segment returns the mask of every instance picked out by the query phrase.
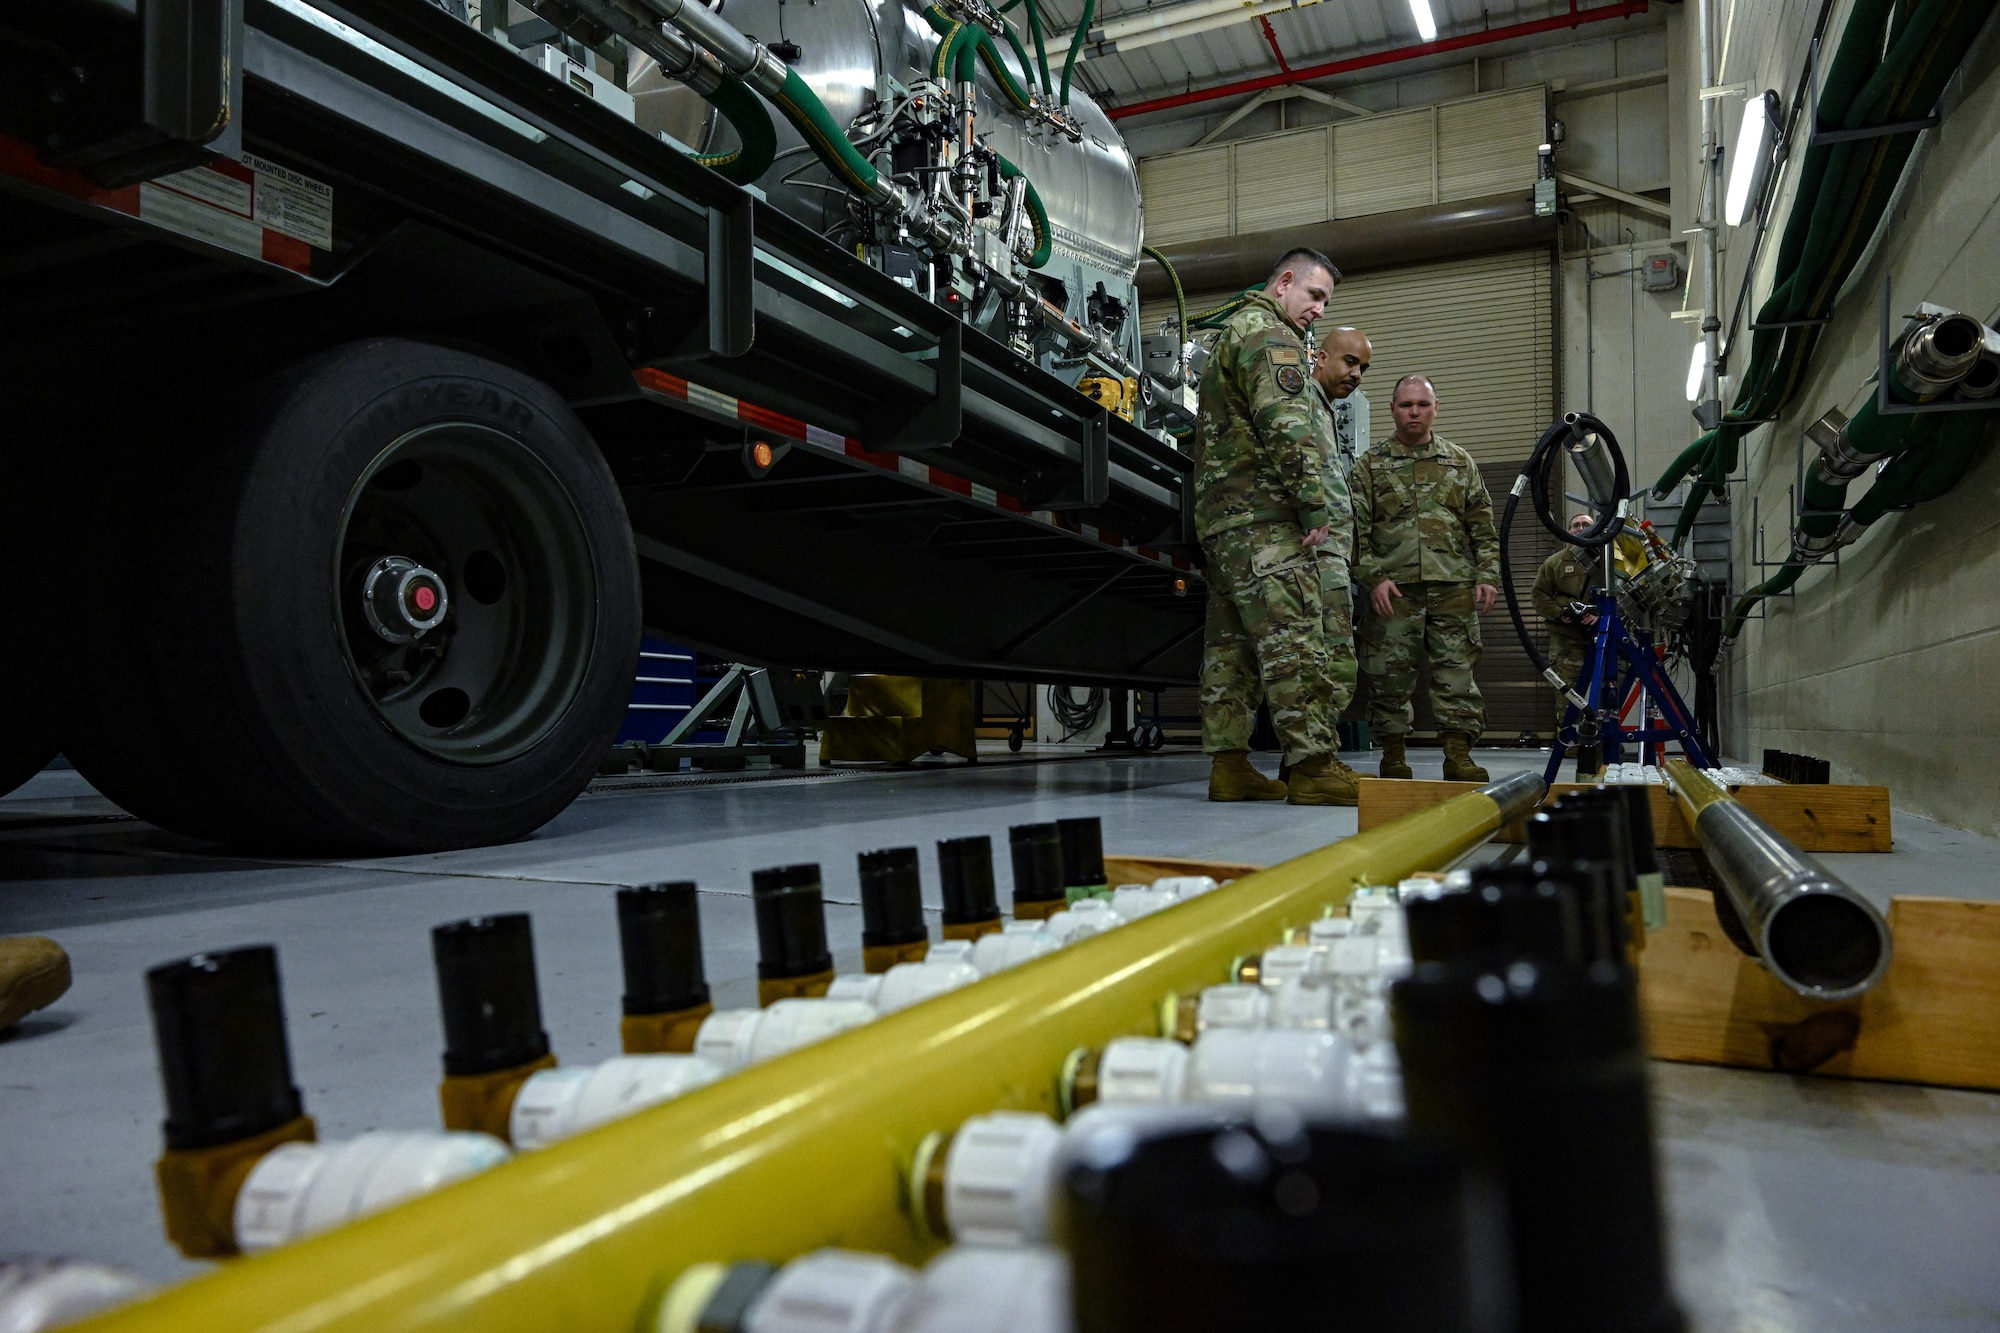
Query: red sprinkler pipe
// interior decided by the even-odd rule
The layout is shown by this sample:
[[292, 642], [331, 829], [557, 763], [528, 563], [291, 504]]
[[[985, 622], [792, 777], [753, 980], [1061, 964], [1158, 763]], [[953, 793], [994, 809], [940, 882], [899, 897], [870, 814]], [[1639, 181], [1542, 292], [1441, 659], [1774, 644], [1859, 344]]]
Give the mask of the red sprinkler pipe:
[[1585, 10], [1571, 0], [1566, 14], [1501, 26], [1477, 32], [1243, 80], [1112, 108], [1108, 113], [1113, 120], [1239, 95], [1254, 93], [1414, 59], [1612, 19], [1632, 17], [1648, 12], [1648, 0], [1629, 0]]

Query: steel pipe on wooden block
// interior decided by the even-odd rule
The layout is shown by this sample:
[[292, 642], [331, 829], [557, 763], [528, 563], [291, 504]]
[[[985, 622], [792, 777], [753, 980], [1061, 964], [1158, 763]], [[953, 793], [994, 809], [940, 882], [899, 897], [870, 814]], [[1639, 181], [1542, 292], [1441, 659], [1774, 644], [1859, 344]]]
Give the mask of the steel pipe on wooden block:
[[1873, 905], [1737, 801], [1713, 777], [1682, 760], [1669, 760], [1665, 772], [1688, 825], [1692, 828], [1765, 967], [1786, 986], [1809, 999], [1840, 1000], [1860, 995], [1881, 979], [1891, 961], [1892, 939], [1886, 922]]
[[1256, 952], [1347, 898], [1354, 888], [1448, 865], [1533, 808], [1546, 791], [1538, 775], [1521, 773], [1107, 932], [515, 1160], [427, 1197], [172, 1288], [89, 1325], [94, 1329], [405, 1333], [419, 1329], [632, 1333], [681, 1271], [698, 1261], [786, 1260], [829, 1245], [918, 1259], [929, 1247], [907, 1215], [903, 1172], [924, 1137], [998, 1108], [1056, 1112], [1059, 1069], [1068, 1052], [1124, 1034], [1157, 1033], [1163, 999], [1221, 981], [1231, 958]]

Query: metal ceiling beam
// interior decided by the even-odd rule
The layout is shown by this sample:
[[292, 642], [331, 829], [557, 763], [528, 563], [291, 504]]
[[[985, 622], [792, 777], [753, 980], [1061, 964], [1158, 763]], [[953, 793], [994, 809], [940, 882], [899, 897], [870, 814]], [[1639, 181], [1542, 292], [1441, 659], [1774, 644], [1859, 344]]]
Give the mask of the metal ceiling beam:
[[1556, 16], [1490, 28], [1475, 33], [1397, 48], [1138, 102], [1108, 110], [1114, 120], [1288, 86], [1434, 55], [1484, 46], [1528, 36], [1577, 28], [1592, 23], [1638, 16], [1648, 11], [1648, 0], [1621, 0], [1617, 3], [1585, 9], [1572, 0], [1567, 12]]

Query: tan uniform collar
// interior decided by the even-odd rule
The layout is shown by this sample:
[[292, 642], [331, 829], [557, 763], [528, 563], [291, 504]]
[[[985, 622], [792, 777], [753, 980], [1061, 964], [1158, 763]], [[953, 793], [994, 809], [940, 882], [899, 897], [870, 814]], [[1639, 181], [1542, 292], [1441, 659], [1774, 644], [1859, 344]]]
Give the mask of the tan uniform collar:
[[1249, 296], [1249, 303], [1260, 304], [1273, 314], [1289, 329], [1303, 339], [1303, 332], [1299, 326], [1295, 324], [1278, 303], [1264, 291], [1260, 289]]

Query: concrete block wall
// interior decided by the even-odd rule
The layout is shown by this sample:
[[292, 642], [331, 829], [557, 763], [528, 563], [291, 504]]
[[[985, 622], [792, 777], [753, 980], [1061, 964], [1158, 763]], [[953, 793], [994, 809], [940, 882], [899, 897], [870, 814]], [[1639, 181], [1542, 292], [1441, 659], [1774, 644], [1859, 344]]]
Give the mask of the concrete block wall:
[[[1751, 757], [1772, 746], [1830, 759], [1835, 780], [1887, 783], [1897, 806], [1988, 835], [2000, 834], [2000, 768], [1990, 752], [2000, 724], [2000, 451], [1993, 443], [1957, 489], [1931, 504], [1883, 518], [1833, 566], [1808, 571], [1790, 600], [1774, 599], [1726, 656], [1723, 681], [1727, 750]], [[2000, 20], [1979, 38], [1946, 95], [1944, 123], [1915, 154], [1882, 231], [1838, 304], [1805, 386], [1782, 420], [1753, 434], [1745, 448], [1747, 484], [1733, 489], [1738, 585], [1767, 573], [1747, 567], [1754, 541], [1750, 497], [1757, 497], [1767, 559], [1783, 553], [1799, 431], [1832, 405], [1852, 414], [1872, 391], [1864, 382], [1876, 366], [1881, 282], [1889, 278], [1896, 314], [1929, 299], [1993, 323], [2000, 314]], [[1734, 33], [1722, 83], [1742, 81], [1789, 96], [1804, 62], [1813, 5], [1789, 0], [1781, 6], [1734, 6], [1754, 30]], [[1747, 230], [1732, 240], [1724, 290], [1733, 297], [1748, 248]], [[1733, 135], [1741, 103], [1726, 101], [1725, 136]], [[1827, 31], [1839, 34], [1849, 5], [1842, 3]], [[1855, 483], [1849, 502], [1865, 493], [1865, 482]]]

